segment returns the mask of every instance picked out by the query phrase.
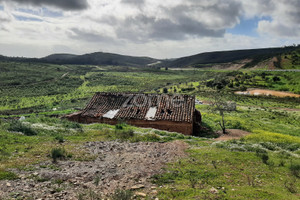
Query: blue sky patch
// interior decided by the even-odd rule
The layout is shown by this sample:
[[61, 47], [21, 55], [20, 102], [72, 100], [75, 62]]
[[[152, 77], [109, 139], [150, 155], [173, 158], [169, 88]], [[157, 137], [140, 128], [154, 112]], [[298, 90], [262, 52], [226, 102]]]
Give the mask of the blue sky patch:
[[258, 17], [254, 17], [256, 18], [246, 19], [242, 18], [240, 22], [241, 23], [237, 25], [233, 28], [225, 30], [227, 31], [225, 32], [230, 33], [236, 35], [244, 35], [248, 36], [257, 37], [258, 35], [257, 31], [256, 30], [258, 26], [258, 22], [262, 20], [266, 20], [271, 21], [271, 18], [269, 17], [264, 17], [260, 18]]
[[0, 6], [0, 10], [4, 10], [4, 8], [1, 4]]
[[59, 17], [63, 16], [63, 13], [62, 12], [52, 11], [46, 8], [43, 8], [39, 10], [36, 10], [26, 9], [21, 8], [17, 10], [20, 12], [22, 12], [31, 14], [40, 16], [49, 17]]
[[22, 16], [14, 15], [15, 19], [17, 19], [19, 21], [31, 21], [42, 22], [43, 20], [37, 18], [31, 17], [26, 17]]
[[63, 13], [62, 12], [52, 11], [46, 8], [44, 8], [42, 9], [43, 15], [43, 16], [52, 17], [62, 17], [63, 15]]

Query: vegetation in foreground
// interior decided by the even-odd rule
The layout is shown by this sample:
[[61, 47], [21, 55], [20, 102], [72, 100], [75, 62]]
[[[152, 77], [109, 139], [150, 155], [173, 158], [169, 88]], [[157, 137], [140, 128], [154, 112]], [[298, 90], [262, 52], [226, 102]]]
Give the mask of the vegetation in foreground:
[[[30, 166], [50, 159], [54, 164], [63, 160], [86, 161], [84, 160], [96, 159], [84, 151], [78, 151], [78, 147], [88, 141], [98, 141], [117, 140], [123, 142], [165, 142], [175, 140], [183, 140], [190, 145], [187, 157], [167, 166], [164, 173], [155, 175], [151, 180], [159, 187], [157, 198], [162, 199], [258, 199], [270, 198], [275, 199], [297, 199], [299, 194], [300, 168], [300, 141], [298, 136], [291, 136], [283, 134], [260, 131], [239, 140], [216, 142], [212, 139], [201, 138], [151, 129], [144, 129], [130, 126], [123, 123], [115, 126], [102, 124], [80, 125], [70, 122], [48, 117], [32, 117], [19, 122], [34, 130], [38, 134], [29, 136], [18, 132], [11, 132], [7, 130], [14, 121], [2, 121], [0, 135], [1, 139], [0, 162], [0, 181], [11, 180], [20, 178], [10, 170], [16, 168], [26, 170], [35, 170]], [[92, 191], [80, 194], [81, 198], [97, 195]], [[115, 196], [125, 194], [130, 194], [123, 191], [116, 191]]]

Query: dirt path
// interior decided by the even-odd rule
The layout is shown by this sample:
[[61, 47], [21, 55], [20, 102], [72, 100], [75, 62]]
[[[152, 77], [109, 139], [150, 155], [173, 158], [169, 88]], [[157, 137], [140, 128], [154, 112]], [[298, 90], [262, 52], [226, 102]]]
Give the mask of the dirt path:
[[280, 97], [295, 97], [299, 98], [300, 96], [300, 95], [288, 92], [284, 92], [271, 90], [263, 89], [250, 89], [244, 92], [240, 91], [234, 93], [236, 94], [245, 95], [256, 95], [254, 96], [263, 95], [268, 96], [270, 95]]
[[25, 199], [30, 197], [34, 199], [77, 199], [79, 194], [83, 191], [91, 190], [103, 196], [110, 194], [118, 188], [123, 189], [132, 189], [145, 188], [144, 191], [150, 192], [152, 185], [150, 179], [153, 175], [161, 172], [163, 167], [167, 162], [171, 162], [181, 157], [185, 156], [185, 150], [189, 147], [186, 143], [179, 141], [168, 143], [130, 143], [108, 142], [89, 142], [83, 147], [97, 158], [93, 161], [60, 161], [55, 165], [51, 162], [42, 163], [33, 167], [33, 171], [15, 171], [21, 179], [14, 181], [0, 181], [0, 199], [14, 198]]
[[223, 141], [235, 139], [239, 139], [252, 133], [238, 129], [227, 129], [228, 134], [223, 134], [219, 137], [214, 140], [219, 141]]

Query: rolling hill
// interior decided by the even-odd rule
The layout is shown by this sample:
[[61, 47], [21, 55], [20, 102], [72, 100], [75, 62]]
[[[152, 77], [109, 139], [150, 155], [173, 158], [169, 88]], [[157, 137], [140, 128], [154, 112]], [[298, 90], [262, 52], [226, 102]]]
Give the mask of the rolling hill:
[[81, 55], [65, 54], [54, 54], [40, 59], [40, 61], [49, 63], [58, 64], [70, 64], [91, 65], [106, 65], [127, 66], [145, 66], [156, 62], [160, 60], [148, 57], [138, 57], [121, 55], [117, 54], [98, 52], [95, 53]]
[[258, 49], [240, 50], [209, 52], [180, 58], [160, 60], [158, 59], [147, 57], [137, 57], [110, 53], [98, 52], [83, 55], [65, 54], [53, 54], [39, 59], [37, 58], [12, 57], [0, 56], [0, 61], [30, 62], [35, 62], [57, 64], [63, 65], [64, 64], [91, 65], [106, 65], [121, 66], [142, 67], [146, 66], [157, 67], [182, 68], [189, 67], [206, 68], [218, 65], [224, 68], [228, 68], [236, 64], [244, 68], [249, 68], [257, 66], [272, 66], [272, 68], [279, 68], [290, 69], [299, 68], [300, 46], [293, 46], [277, 48], [268, 48]]
[[300, 48], [292, 46], [291, 47], [279, 48], [271, 48], [257, 49], [241, 50], [225, 51], [211, 52], [203, 53], [195, 55], [179, 58], [170, 62], [163, 63], [165, 66], [170, 67], [176, 68], [181, 67], [179, 68], [190, 67], [207, 67], [211, 64], [227, 63], [240, 61], [241, 60], [249, 60], [247, 64], [243, 67], [252, 67], [261, 62], [279, 55], [288, 54]]

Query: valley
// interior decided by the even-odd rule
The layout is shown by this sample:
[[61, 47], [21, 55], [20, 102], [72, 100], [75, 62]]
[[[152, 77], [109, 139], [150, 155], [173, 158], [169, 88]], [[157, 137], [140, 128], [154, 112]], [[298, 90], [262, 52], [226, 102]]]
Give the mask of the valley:
[[[299, 64], [291, 68], [285, 66], [271, 71], [267, 66], [250, 68], [244, 67], [233, 68], [227, 63], [225, 68], [208, 68], [190, 67], [171, 68], [160, 64], [140, 67], [135, 66], [78, 64], [64, 64], [11, 61], [0, 61], [0, 67], [0, 199], [121, 199], [127, 197], [131, 199], [293, 199], [299, 199], [300, 133], [300, 89], [299, 72], [290, 70], [299, 69]], [[202, 128], [199, 135], [191, 136], [149, 128], [138, 128], [122, 122], [116, 125], [98, 124], [81, 124], [64, 120], [62, 116], [76, 112], [84, 108], [95, 92], [131, 92], [162, 94], [181, 94], [194, 95], [198, 101], [196, 107], [202, 114]], [[226, 128], [229, 134], [223, 135], [218, 123], [221, 119], [220, 114], [211, 110], [212, 100], [217, 96], [222, 97], [223, 101], [236, 102], [236, 110], [224, 114]], [[256, 95], [256, 92], [272, 91], [273, 95]], [[255, 95], [241, 95], [235, 93], [248, 91]], [[281, 56], [289, 58], [289, 54]]]

